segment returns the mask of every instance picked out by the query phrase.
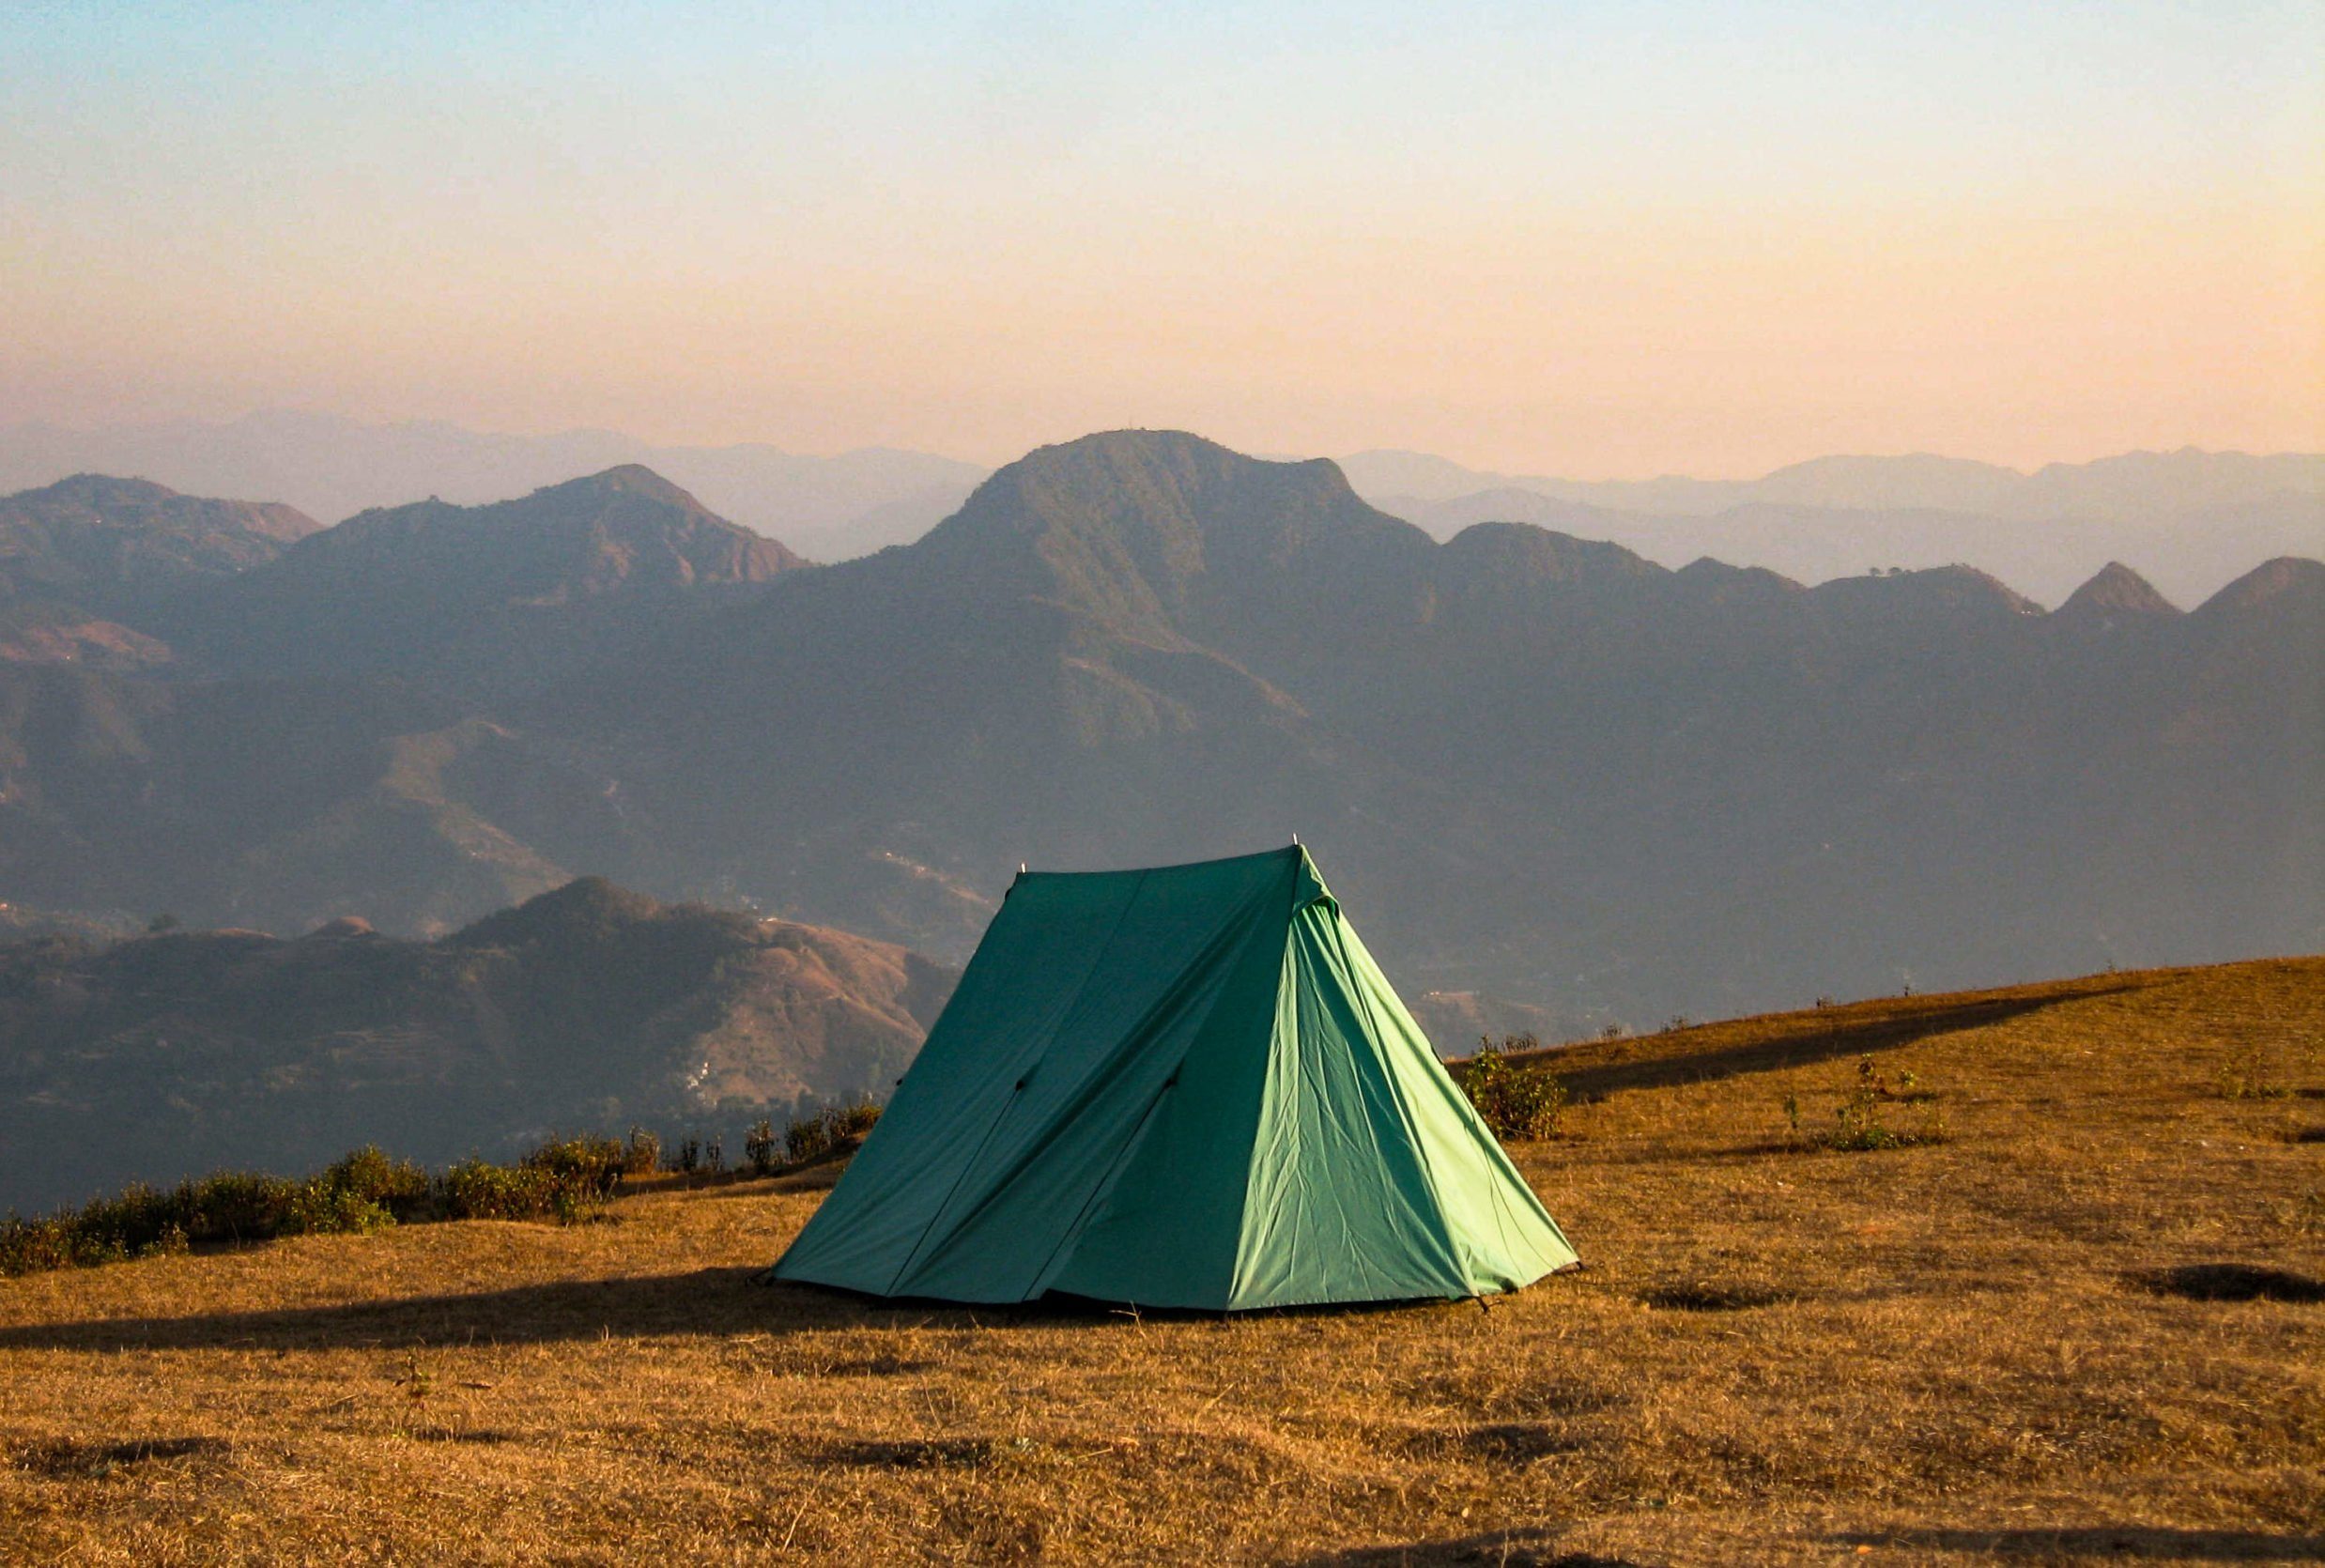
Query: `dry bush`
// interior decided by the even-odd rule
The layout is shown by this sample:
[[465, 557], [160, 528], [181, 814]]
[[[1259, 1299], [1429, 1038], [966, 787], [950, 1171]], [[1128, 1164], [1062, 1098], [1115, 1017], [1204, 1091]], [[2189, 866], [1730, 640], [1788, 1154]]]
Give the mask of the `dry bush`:
[[1539, 1048], [1532, 1036], [1511, 1036], [1499, 1044], [1485, 1040], [1475, 1056], [1452, 1068], [1456, 1081], [1492, 1134], [1502, 1142], [1541, 1140], [1554, 1136], [1567, 1101], [1566, 1090], [1556, 1074], [1544, 1066], [1516, 1064], [1512, 1056]]
[[795, 1165], [807, 1163], [861, 1140], [880, 1118], [880, 1107], [869, 1101], [855, 1101], [826, 1108], [808, 1116], [792, 1120], [785, 1130], [783, 1141], [787, 1162]]

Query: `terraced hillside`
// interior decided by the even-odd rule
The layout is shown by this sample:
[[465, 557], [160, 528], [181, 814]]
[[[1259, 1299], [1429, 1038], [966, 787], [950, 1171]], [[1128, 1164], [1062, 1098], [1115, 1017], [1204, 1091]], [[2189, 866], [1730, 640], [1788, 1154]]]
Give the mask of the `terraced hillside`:
[[[603, 1222], [563, 1228], [474, 1222], [164, 1259], [0, 1283], [0, 1559], [80, 1560], [951, 1560], [1623, 1563], [2316, 1560], [2325, 1544], [2325, 958], [2111, 975], [1997, 992], [1864, 1003], [1581, 1046], [1560, 1059], [1575, 1096], [1556, 1138], [1516, 1152], [1589, 1267], [1496, 1302], [1214, 1319], [1057, 1306], [974, 1313], [749, 1284], [811, 1211], [831, 1171], [623, 1197]], [[1819, 1145], [1849, 1124], [1943, 1141], [1858, 1151]]]

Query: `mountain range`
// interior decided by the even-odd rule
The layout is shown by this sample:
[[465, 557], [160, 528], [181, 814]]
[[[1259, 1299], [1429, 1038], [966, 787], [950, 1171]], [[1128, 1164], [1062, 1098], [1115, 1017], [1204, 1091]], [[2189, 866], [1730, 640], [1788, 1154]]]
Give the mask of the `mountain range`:
[[[1478, 469], [1426, 453], [1375, 449], [1341, 460], [1343, 471], [1363, 499], [1444, 541], [1475, 521], [1529, 522], [1578, 536], [1611, 540], [1672, 569], [1703, 556], [1768, 567], [1809, 583], [1885, 568], [1975, 563], [2046, 604], [2056, 604], [2111, 560], [2126, 561], [2183, 604], [2208, 597], [2256, 561], [2280, 555], [2325, 555], [2325, 454], [2209, 453], [2190, 448], [2020, 470], [1930, 454], [1820, 457], [1743, 482], [1680, 478], [1599, 483]], [[630, 464], [651, 468], [719, 514], [819, 561], [840, 561], [915, 541], [960, 506], [989, 469], [927, 453], [875, 447], [824, 459], [762, 446], [665, 446], [599, 430], [534, 437], [480, 433], [439, 422], [372, 424], [311, 413], [267, 411], [223, 423], [183, 422], [78, 431], [37, 423], [0, 428], [0, 493], [88, 472], [139, 476], [186, 492], [271, 499], [328, 522], [430, 496], [464, 505], [504, 500], [574, 476]]]
[[142, 477], [185, 492], [266, 498], [329, 522], [427, 498], [469, 505], [509, 500], [573, 477], [628, 465], [647, 466], [753, 531], [780, 537], [813, 559], [838, 559], [915, 538], [954, 509], [989, 469], [932, 454], [871, 447], [831, 457], [802, 456], [762, 444], [669, 447], [608, 431], [580, 430], [538, 437], [479, 432], [439, 421], [377, 424], [307, 412], [267, 410], [224, 423], [189, 421], [79, 430], [35, 423], [0, 428], [0, 492], [44, 485], [70, 475], [92, 472]]
[[[1186, 434], [1125, 430], [1042, 449], [998, 471], [920, 540], [833, 566], [807, 567], [654, 474], [624, 466], [485, 508], [423, 501], [314, 532], [285, 517], [231, 536], [253, 559], [237, 573], [183, 569], [172, 592], [134, 605], [42, 576], [26, 592], [57, 623], [112, 624], [144, 640], [131, 658], [41, 643], [0, 659], [0, 893], [21, 911], [298, 931], [349, 915], [403, 936], [435, 936], [591, 872], [648, 892], [853, 930], [959, 962], [1021, 861], [1056, 869], [1156, 863], [1242, 852], [1301, 834], [1406, 992], [1458, 998], [1468, 1016], [1641, 1024], [1840, 995], [2325, 946], [2325, 564], [2271, 558], [2185, 613], [2126, 566], [2101, 570], [2053, 611], [1968, 566], [1863, 575], [1817, 583], [1704, 559], [1671, 571], [1623, 546], [1518, 522], [1477, 523], [1444, 541], [1364, 501], [1332, 462], [1261, 462]], [[67, 500], [40, 491], [6, 504], [51, 531]]]
[[2184, 600], [2208, 596], [2256, 561], [2283, 554], [2325, 554], [2325, 455], [2254, 455], [2189, 450], [2131, 453], [2082, 465], [2054, 464], [2031, 473], [1940, 456], [1831, 457], [1788, 467], [1753, 481], [1711, 482], [1690, 479], [1591, 483], [1474, 470], [1425, 454], [1377, 450], [1344, 461], [1351, 482], [1367, 500], [1444, 539], [1479, 521], [1524, 522], [1619, 543], [1672, 568], [1703, 556], [1757, 563], [1809, 581], [1863, 573], [1868, 567], [1924, 567], [1971, 561], [2055, 604], [2110, 559], [2132, 561], [2166, 592]]
[[0, 1204], [29, 1213], [136, 1178], [163, 1182], [218, 1167], [304, 1172], [368, 1142], [437, 1165], [477, 1152], [502, 1158], [550, 1133], [645, 1125], [673, 1136], [725, 1109], [748, 1116], [884, 1093], [906, 1067], [958, 975], [900, 947], [832, 930], [665, 903], [585, 879], [433, 941], [395, 940], [346, 917], [290, 940], [248, 930], [166, 931], [117, 941], [56, 937], [0, 946], [0, 1138], [10, 1152]]
[[1494, 489], [1509, 489], [1606, 508], [1660, 515], [1709, 515], [1748, 502], [1863, 510], [1930, 510], [2025, 519], [2080, 516], [2185, 515], [2278, 493], [2325, 495], [2325, 454], [2210, 452], [2191, 447], [2169, 453], [2136, 452], [2082, 464], [2054, 463], [2029, 473], [1992, 464], [1924, 453], [1891, 456], [1830, 456], [1790, 465], [1753, 481], [1712, 481], [1674, 476], [1643, 481], [1585, 482], [1473, 469], [1431, 454], [1392, 450], [1366, 451], [1342, 460], [1349, 482], [1366, 496], [1439, 502]]

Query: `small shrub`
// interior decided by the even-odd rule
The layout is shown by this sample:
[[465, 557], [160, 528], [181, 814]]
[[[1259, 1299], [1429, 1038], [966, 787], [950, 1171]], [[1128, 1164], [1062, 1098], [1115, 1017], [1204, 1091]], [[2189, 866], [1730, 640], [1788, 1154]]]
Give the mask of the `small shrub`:
[[365, 1145], [327, 1168], [317, 1179], [326, 1189], [349, 1194], [386, 1211], [399, 1221], [424, 1218], [433, 1195], [431, 1182], [425, 1171], [413, 1162], [393, 1159], [375, 1146]]
[[652, 1175], [660, 1169], [661, 1144], [658, 1137], [641, 1127], [634, 1126], [629, 1130], [624, 1170], [626, 1175]]
[[788, 1162], [797, 1164], [812, 1161], [851, 1141], [860, 1141], [876, 1123], [881, 1114], [878, 1106], [868, 1101], [853, 1101], [826, 1108], [807, 1117], [791, 1120], [782, 1137]]
[[583, 1135], [547, 1141], [522, 1157], [520, 1165], [546, 1172], [577, 1193], [601, 1200], [610, 1197], [618, 1187], [628, 1164], [629, 1150], [615, 1139]]
[[181, 1255], [190, 1251], [190, 1239], [182, 1227], [174, 1222], [164, 1227], [161, 1235], [139, 1250], [137, 1256], [146, 1257]]
[[790, 1163], [798, 1164], [817, 1158], [828, 1149], [831, 1142], [830, 1131], [821, 1114], [803, 1118], [795, 1118], [787, 1125], [783, 1137], [786, 1159]]
[[[1944, 1143], [1949, 1136], [1941, 1115], [1926, 1112], [1918, 1125], [1912, 1128], [1892, 1127], [1884, 1116], [1884, 1107], [1891, 1103], [1926, 1101], [1935, 1098], [1910, 1070], [1902, 1070], [1894, 1087], [1870, 1055], [1858, 1062], [1856, 1084], [1838, 1106], [1835, 1128], [1809, 1135], [1807, 1141], [1810, 1146], [1840, 1151], [1871, 1151]], [[1788, 1095], [1785, 1107], [1795, 1136], [1798, 1130], [1797, 1099]]]
[[1510, 1059], [1516, 1037], [1498, 1046], [1486, 1043], [1458, 1075], [1457, 1082], [1488, 1129], [1501, 1141], [1536, 1141], [1553, 1136], [1567, 1100], [1565, 1088], [1554, 1073], [1544, 1068], [1518, 1066]]
[[368, 1233], [389, 1228], [398, 1222], [395, 1215], [383, 1206], [347, 1191], [331, 1189], [317, 1182], [302, 1184], [288, 1205], [278, 1235]]
[[476, 1157], [454, 1164], [439, 1178], [439, 1188], [448, 1219], [517, 1219], [533, 1217], [546, 1206], [552, 1178], [545, 1170], [496, 1165]]
[[782, 1145], [774, 1130], [771, 1119], [762, 1117], [747, 1130], [745, 1142], [745, 1151], [749, 1169], [754, 1176], [764, 1176], [773, 1173], [781, 1162], [779, 1154]]
[[680, 1173], [692, 1175], [701, 1168], [701, 1143], [697, 1136], [690, 1134], [681, 1140], [676, 1159], [676, 1168]]

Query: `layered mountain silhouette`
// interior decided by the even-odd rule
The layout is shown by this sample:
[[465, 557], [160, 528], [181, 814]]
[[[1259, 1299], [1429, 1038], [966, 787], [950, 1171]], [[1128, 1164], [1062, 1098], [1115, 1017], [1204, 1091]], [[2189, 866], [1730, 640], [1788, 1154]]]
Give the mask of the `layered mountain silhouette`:
[[[1479, 521], [1529, 522], [1584, 537], [1611, 540], [1674, 569], [1702, 556], [1765, 566], [1808, 582], [1900, 565], [1917, 568], [1969, 561], [2052, 605], [2111, 559], [2133, 561], [2178, 603], [2195, 604], [2260, 559], [2325, 553], [2325, 456], [2300, 453], [2253, 454], [2188, 449], [2048, 466], [2033, 472], [1928, 454], [1821, 457], [1745, 481], [1589, 482], [1474, 469], [1428, 453], [1372, 450], [1342, 460], [1358, 494], [1442, 540]], [[575, 475], [637, 463], [674, 481], [721, 515], [785, 542], [813, 561], [839, 561], [915, 541], [957, 509], [990, 469], [932, 454], [879, 447], [813, 458], [762, 445], [662, 447], [610, 432], [583, 430], [539, 438], [484, 433], [439, 422], [377, 424], [277, 409], [221, 423], [187, 422], [79, 431], [35, 423], [0, 427], [0, 492], [88, 471], [143, 476], [189, 493], [271, 498], [328, 521], [430, 494], [467, 506], [507, 500]]]
[[2030, 519], [2081, 516], [2182, 515], [2280, 494], [2325, 495], [2325, 455], [2310, 453], [2253, 454], [2186, 448], [2174, 453], [2137, 452], [2081, 464], [2056, 463], [2030, 473], [1991, 464], [1925, 453], [1892, 456], [1834, 455], [1791, 465], [1751, 481], [1712, 481], [1677, 477], [1640, 481], [1581, 482], [1539, 475], [1512, 475], [1474, 469], [1428, 454], [1383, 449], [1347, 457], [1342, 467], [1361, 492], [1430, 504], [1500, 488], [1609, 509], [1665, 515], [1704, 515], [1750, 502], [1869, 511], [1906, 509]]
[[579, 430], [536, 437], [479, 432], [439, 421], [376, 424], [309, 412], [268, 409], [226, 423], [181, 422], [82, 430], [35, 423], [0, 427], [0, 492], [88, 471], [134, 475], [192, 493], [257, 497], [285, 501], [326, 522], [432, 495], [469, 506], [500, 501], [582, 474], [630, 465], [645, 465], [752, 530], [783, 538], [815, 560], [840, 559], [916, 537], [955, 509], [989, 469], [931, 453], [872, 447], [830, 457], [803, 456], [759, 443], [720, 447], [662, 446], [608, 431]]
[[293, 940], [238, 930], [171, 932], [113, 942], [58, 937], [0, 947], [0, 1134], [11, 1155], [0, 1204], [29, 1211], [77, 1199], [135, 1176], [161, 1181], [216, 1167], [310, 1170], [365, 1142], [438, 1164], [475, 1152], [502, 1157], [550, 1132], [645, 1124], [675, 1132], [728, 1106], [754, 1114], [884, 1092], [908, 1064], [957, 974], [896, 946], [818, 928], [660, 902], [586, 879], [429, 943], [382, 937], [361, 919], [340, 918]]
[[1739, 483], [1678, 479], [1595, 484], [1474, 470], [1424, 454], [1375, 451], [1347, 459], [1347, 470], [1365, 499], [1444, 539], [1481, 520], [1522, 522], [1616, 541], [1671, 567], [1705, 555], [1763, 564], [1809, 581], [1859, 573], [1870, 567], [1925, 567], [1969, 560], [2049, 602], [2057, 602], [2109, 559], [2134, 560], [2171, 592], [2189, 601], [2208, 595], [2259, 559], [2325, 551], [2325, 457], [2310, 454], [2254, 455], [2191, 451], [2137, 453], [2081, 465], [2052, 465], [2030, 474], [1991, 465], [1927, 455], [1823, 458]]
[[1748, 1009], [1809, 997], [2317, 947], [2325, 934], [2325, 565], [2273, 559], [2183, 615], [2127, 568], [2110, 566], [2055, 612], [1969, 566], [1848, 576], [1810, 586], [1764, 568], [1698, 559], [1673, 571], [1620, 546], [1511, 520], [1474, 524], [1444, 541], [1364, 501], [1332, 462], [1260, 462], [1189, 435], [1131, 430], [1044, 448], [998, 471], [925, 538], [840, 565], [802, 569], [645, 473], [624, 469], [486, 509], [430, 503], [366, 515], [125, 623], [175, 656], [137, 669], [23, 656], [0, 667], [0, 895], [41, 909], [297, 930], [350, 912], [398, 933], [438, 933], [593, 870], [659, 896], [701, 898], [964, 957], [1017, 866], [1110, 867], [1222, 855], [1301, 837], [1316, 848], [1399, 983], [1580, 1023]]

